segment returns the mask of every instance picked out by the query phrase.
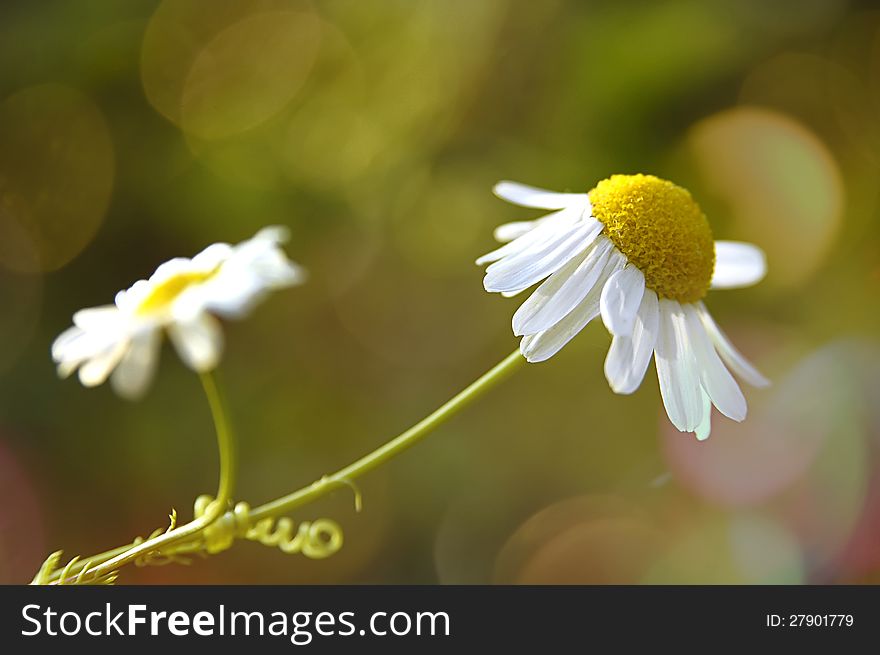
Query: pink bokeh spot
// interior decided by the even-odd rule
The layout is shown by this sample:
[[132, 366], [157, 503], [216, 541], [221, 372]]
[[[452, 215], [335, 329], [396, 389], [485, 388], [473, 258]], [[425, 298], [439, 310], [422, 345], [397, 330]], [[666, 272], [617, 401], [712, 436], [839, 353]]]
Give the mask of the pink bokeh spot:
[[46, 552], [42, 512], [38, 499], [25, 468], [0, 436], [0, 497], [3, 501], [0, 505], [0, 584], [21, 584], [29, 582], [43, 561], [48, 556]]
[[735, 423], [714, 411], [712, 436], [704, 442], [697, 441], [692, 435], [679, 433], [670, 425], [664, 414], [662, 420], [665, 424], [660, 433], [665, 456], [676, 479], [690, 490], [709, 501], [728, 507], [743, 507], [760, 503], [787, 488], [810, 467], [823, 442], [823, 435], [820, 429], [789, 430], [772, 416], [757, 417], [743, 424]]

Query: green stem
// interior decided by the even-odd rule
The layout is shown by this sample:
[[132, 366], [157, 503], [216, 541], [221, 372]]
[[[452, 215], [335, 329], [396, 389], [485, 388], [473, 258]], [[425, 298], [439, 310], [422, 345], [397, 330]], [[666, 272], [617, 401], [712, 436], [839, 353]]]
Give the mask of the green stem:
[[430, 415], [392, 440], [353, 463], [331, 475], [323, 477], [309, 486], [253, 509], [250, 514], [251, 522], [256, 523], [260, 519], [281, 515], [311, 502], [337, 488], [350, 485], [352, 480], [374, 469], [416, 443], [513, 373], [525, 361], [518, 349]]
[[202, 516], [174, 529], [127, 549], [115, 549], [103, 555], [119, 552], [92, 568], [89, 577], [107, 574], [131, 562], [144, 555], [183, 541], [205, 529], [225, 512], [234, 491], [236, 475], [236, 450], [234, 437], [221, 394], [212, 373], [201, 373], [200, 377], [210, 408], [215, 428], [218, 444], [220, 468], [218, 488], [216, 498]]
[[214, 376], [209, 372], [200, 374], [200, 378], [209, 404], [217, 436], [219, 457], [219, 476], [218, 491], [216, 497], [217, 504], [222, 506], [224, 510], [234, 493], [237, 476], [237, 447], [223, 397], [218, 387]]
[[[297, 491], [253, 509], [249, 514], [252, 525], [262, 519], [285, 514], [343, 486], [350, 486], [352, 480], [370, 471], [416, 443], [509, 376], [525, 361], [518, 351], [514, 352], [430, 415], [395, 438], [348, 466]], [[220, 453], [220, 480], [217, 499], [203, 516], [181, 527], [135, 546], [127, 545], [78, 561], [70, 570], [71, 575], [78, 573], [87, 562], [91, 562], [92, 572], [108, 573], [146, 553], [181, 542], [195, 535], [222, 515], [233, 492], [235, 475], [235, 458], [234, 442], [221, 398], [214, 381], [209, 375], [203, 375], [202, 380], [215, 422]]]

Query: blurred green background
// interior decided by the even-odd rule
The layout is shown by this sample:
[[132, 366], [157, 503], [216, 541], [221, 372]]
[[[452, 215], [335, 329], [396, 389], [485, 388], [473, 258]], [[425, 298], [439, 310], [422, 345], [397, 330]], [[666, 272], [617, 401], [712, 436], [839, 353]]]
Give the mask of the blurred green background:
[[346, 546], [330, 560], [312, 561], [248, 542], [189, 567], [126, 569], [121, 581], [143, 583], [640, 583], [880, 583], [880, 225], [880, 15], [865, 4], [841, 0], [613, 2], [275, 0], [94, 2], [3, 2], [0, 21], [0, 582], [27, 582], [52, 549], [86, 556], [162, 527], [171, 506], [189, 518], [194, 497], [215, 490], [217, 465], [211, 421], [198, 381], [166, 346], [157, 380], [144, 400], [133, 403], [55, 376], [48, 346], [80, 307], [102, 304], [171, 256], [194, 254], [212, 241], [241, 241], [266, 224], [287, 224], [294, 235], [286, 251], [312, 273], [308, 285], [273, 295], [246, 321], [226, 324], [227, 350], [220, 371], [241, 441], [239, 497], [256, 505], [333, 471], [420, 419], [515, 348], [509, 320], [519, 302], [485, 294], [474, 258], [491, 248], [494, 225], [538, 215], [494, 199], [490, 186], [504, 177], [553, 189], [584, 191], [612, 173], [651, 172], [688, 187], [709, 216], [716, 238], [750, 240], [768, 252], [769, 276], [756, 288], [710, 294], [706, 303], [735, 342], [775, 383], [769, 390], [746, 390], [751, 416], [741, 425], [716, 415], [708, 443], [672, 430], [663, 412], [653, 368], [635, 396], [615, 396], [605, 382], [601, 366], [610, 340], [602, 325], [592, 325], [549, 363], [529, 366], [414, 449], [361, 480], [365, 508], [357, 515], [345, 490], [295, 514], [296, 521], [331, 516], [345, 528]]

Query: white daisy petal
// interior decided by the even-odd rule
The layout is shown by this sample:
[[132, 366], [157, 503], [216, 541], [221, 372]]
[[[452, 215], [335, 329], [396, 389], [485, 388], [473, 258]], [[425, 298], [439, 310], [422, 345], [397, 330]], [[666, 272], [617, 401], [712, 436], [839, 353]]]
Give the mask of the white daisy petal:
[[679, 302], [667, 299], [659, 299], [659, 331], [655, 354], [655, 359], [663, 402], [670, 420], [680, 431], [693, 432], [703, 419], [701, 387], [687, 338], [687, 334], [684, 327], [684, 318]]
[[64, 379], [70, 376], [78, 367], [83, 362], [79, 361], [70, 361], [66, 360], [57, 364], [56, 370], [59, 378]]
[[239, 318], [247, 315], [268, 291], [258, 277], [252, 274], [243, 272], [231, 275], [221, 274], [209, 282], [194, 290], [191, 296], [182, 295], [171, 309], [176, 319], [185, 322], [191, 320], [204, 311], [212, 311], [224, 317]]
[[93, 338], [90, 343], [86, 332], [77, 326], [72, 326], [56, 338], [51, 347], [51, 355], [53, 360], [57, 365], [57, 374], [62, 379], [69, 376], [89, 357], [107, 349], [110, 344], [102, 341], [98, 347]]
[[602, 230], [602, 225], [594, 219], [589, 221], [582, 222], [567, 230], [562, 230], [551, 239], [539, 246], [522, 253], [508, 257], [489, 266], [484, 279], [484, 286], [487, 291], [494, 292], [512, 291], [529, 287], [555, 272], [571, 259], [586, 250]]
[[[165, 311], [164, 323], [170, 326], [175, 323], [188, 323], [197, 319], [209, 309], [208, 304], [213, 295], [217, 293], [217, 277], [209, 281], [186, 289], [179, 294]], [[221, 295], [226, 295], [221, 289]]]
[[77, 326], [68, 329], [57, 338], [52, 346], [52, 358], [58, 363], [70, 368], [67, 374], [77, 367], [80, 363], [109, 351], [118, 343], [126, 339], [126, 332], [119, 324], [114, 324], [107, 326], [97, 326], [90, 330], [84, 330]]
[[230, 261], [252, 261], [261, 257], [266, 253], [274, 251], [281, 252], [278, 246], [288, 240], [290, 236], [290, 231], [285, 227], [277, 226], [267, 227], [262, 229], [252, 238], [242, 242], [233, 247], [233, 252]]
[[160, 264], [147, 281], [150, 284], [158, 284], [182, 274], [186, 274], [191, 272], [198, 267], [193, 266], [192, 260], [188, 258], [177, 257]]
[[[58, 364], [57, 369], [59, 377], [63, 378], [67, 377], [83, 364], [94, 358], [101, 359], [105, 354], [113, 350], [114, 346], [125, 339], [125, 327], [119, 311], [114, 305], [79, 310], [74, 316], [74, 325], [66, 330], [54, 340], [51, 349], [52, 359]], [[87, 370], [85, 377], [92, 380], [100, 369], [99, 364], [95, 364]]]
[[223, 336], [219, 321], [209, 314], [203, 314], [188, 323], [179, 322], [171, 324], [168, 329], [169, 335], [179, 355], [186, 365], [197, 372], [205, 372], [216, 367], [223, 349]]
[[114, 298], [114, 303], [121, 311], [133, 311], [140, 303], [143, 298], [148, 294], [151, 289], [150, 283], [146, 280], [139, 280], [127, 289], [119, 291]]
[[633, 339], [629, 336], [614, 336], [605, 359], [604, 372], [609, 385], [615, 393], [632, 393], [632, 391], [622, 391], [634, 358], [634, 346]]
[[709, 336], [722, 360], [732, 369], [735, 374], [753, 386], [760, 388], [769, 386], [770, 381], [764, 376], [736, 349], [711, 316], [702, 301], [696, 304], [700, 318]]
[[537, 226], [537, 221], [519, 221], [503, 224], [494, 229], [493, 236], [498, 242], [506, 243], [522, 236], [532, 230]]
[[84, 330], [75, 325], [67, 329], [63, 332], [53, 341], [50, 352], [53, 360], [59, 362], [67, 358], [68, 349], [72, 343], [76, 342], [84, 334]]
[[523, 337], [520, 343], [520, 351], [529, 362], [540, 362], [550, 358], [562, 348], [594, 318], [598, 315], [601, 290], [608, 277], [624, 265], [623, 257], [610, 257], [597, 282], [578, 305], [563, 318], [551, 327], [535, 334]]
[[605, 325], [611, 334], [618, 336], [627, 336], [631, 334], [636, 315], [645, 290], [645, 277], [638, 268], [630, 263], [609, 278], [603, 289], [600, 301], [600, 311]]
[[592, 288], [607, 264], [612, 248], [610, 240], [603, 238], [597, 238], [593, 245], [583, 254], [573, 259], [543, 282], [518, 309], [514, 314], [512, 322], [514, 334], [518, 336], [532, 334], [547, 329], [567, 315], [584, 297]]
[[159, 357], [159, 350], [161, 335], [159, 329], [150, 329], [144, 331], [132, 338], [131, 344], [112, 374], [110, 379], [112, 387], [119, 395], [131, 399], [136, 399], [142, 396], [153, 378]]
[[631, 394], [640, 386], [649, 365], [657, 341], [659, 316], [658, 311], [658, 299], [654, 291], [646, 288], [639, 307], [631, 336], [614, 336], [605, 363], [605, 375], [613, 391], [620, 394]]
[[259, 241], [266, 241], [278, 245], [286, 243], [290, 238], [290, 231], [288, 227], [280, 225], [272, 225], [261, 228], [253, 238], [243, 243]]
[[598, 315], [598, 298], [595, 303], [590, 303], [585, 300], [560, 321], [552, 327], [536, 334], [523, 337], [520, 344], [520, 351], [529, 363], [543, 362], [553, 356], [575, 336], [594, 318]]
[[767, 268], [765, 255], [761, 249], [749, 243], [729, 241], [715, 241], [715, 248], [716, 262], [710, 286], [715, 289], [723, 289], [745, 287], [755, 284], [765, 276]]
[[265, 240], [255, 245], [249, 243], [247, 247], [237, 247], [231, 256], [219, 266], [219, 271], [208, 279], [183, 291], [171, 304], [170, 313], [175, 321], [189, 322], [205, 311], [212, 311], [226, 317], [238, 318], [247, 314], [269, 291], [286, 287], [303, 282], [306, 277], [305, 270], [292, 262], [271, 241]]
[[581, 210], [567, 208], [536, 220], [534, 229], [528, 231], [504, 245], [480, 257], [475, 261], [478, 266], [497, 261], [507, 257], [515, 255], [537, 246], [556, 236], [560, 230], [569, 228], [581, 218]]
[[699, 371], [701, 383], [713, 403], [723, 415], [737, 421], [745, 420], [747, 412], [747, 403], [737, 383], [719, 358], [694, 305], [686, 304], [682, 306], [684, 313], [688, 338]]
[[85, 330], [89, 330], [98, 327], [104, 327], [110, 322], [116, 322], [120, 315], [119, 310], [115, 305], [106, 305], [102, 306], [83, 309], [73, 314], [73, 324]]
[[704, 441], [710, 436], [711, 428], [711, 412], [712, 405], [709, 395], [702, 389], [702, 398], [703, 416], [701, 421], [694, 431], [696, 438], [700, 441]]
[[[290, 237], [286, 227], [273, 226], [260, 230], [253, 238], [234, 245], [214, 243], [191, 259], [178, 257], [161, 264], [147, 280], [140, 280], [116, 295], [115, 304], [81, 310], [73, 316], [74, 325], [56, 338], [50, 350], [60, 376], [65, 377], [79, 369], [79, 378], [86, 387], [101, 384], [112, 374], [112, 385], [121, 396], [136, 397], [143, 393], [154, 374], [162, 332], [166, 329], [185, 364], [201, 373], [217, 366], [223, 347], [223, 335], [218, 321], [210, 312], [228, 316], [242, 316], [270, 291], [303, 282], [306, 272], [288, 258], [279, 246]], [[580, 217], [576, 210], [566, 220], [572, 224]]]
[[86, 361], [80, 366], [78, 375], [81, 383], [87, 387], [93, 387], [102, 384], [107, 378], [124, 355], [129, 345], [129, 341], [126, 339], [114, 344], [112, 347]]
[[[540, 226], [546, 222], [554, 219], [560, 211], [534, 220], [526, 221], [517, 221], [499, 225], [493, 232], [493, 236], [497, 242], [505, 243], [514, 240]], [[578, 219], [586, 215], [584, 208], [574, 206], [566, 209], [568, 219]]]
[[514, 204], [526, 207], [545, 209], [562, 209], [576, 203], [585, 206], [589, 206], [589, 198], [587, 194], [558, 193], [510, 181], [501, 181], [494, 186], [493, 191], [498, 197]]
[[288, 259], [281, 250], [276, 247], [265, 251], [251, 261], [247, 263], [247, 269], [258, 275], [262, 283], [270, 289], [279, 289], [304, 282], [307, 276], [305, 270]]
[[211, 269], [219, 265], [230, 257], [234, 251], [233, 246], [225, 243], [215, 243], [210, 245], [192, 258], [192, 264], [198, 268]]

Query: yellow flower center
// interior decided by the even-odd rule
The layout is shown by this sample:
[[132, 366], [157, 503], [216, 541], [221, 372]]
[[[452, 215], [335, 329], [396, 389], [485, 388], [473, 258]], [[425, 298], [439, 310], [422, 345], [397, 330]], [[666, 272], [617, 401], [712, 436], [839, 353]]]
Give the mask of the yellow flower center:
[[659, 296], [687, 303], [697, 301], [705, 295], [709, 287], [715, 263], [714, 241], [707, 219], [688, 191], [668, 181], [649, 175], [615, 175], [598, 183], [589, 194], [594, 216], [604, 224], [603, 232], [626, 257], [644, 273], [647, 287], [655, 291]]
[[203, 283], [215, 275], [219, 268], [219, 266], [207, 271], [187, 271], [177, 273], [155, 285], [141, 301], [134, 312], [142, 316], [161, 312], [170, 306], [176, 298], [192, 285]]

